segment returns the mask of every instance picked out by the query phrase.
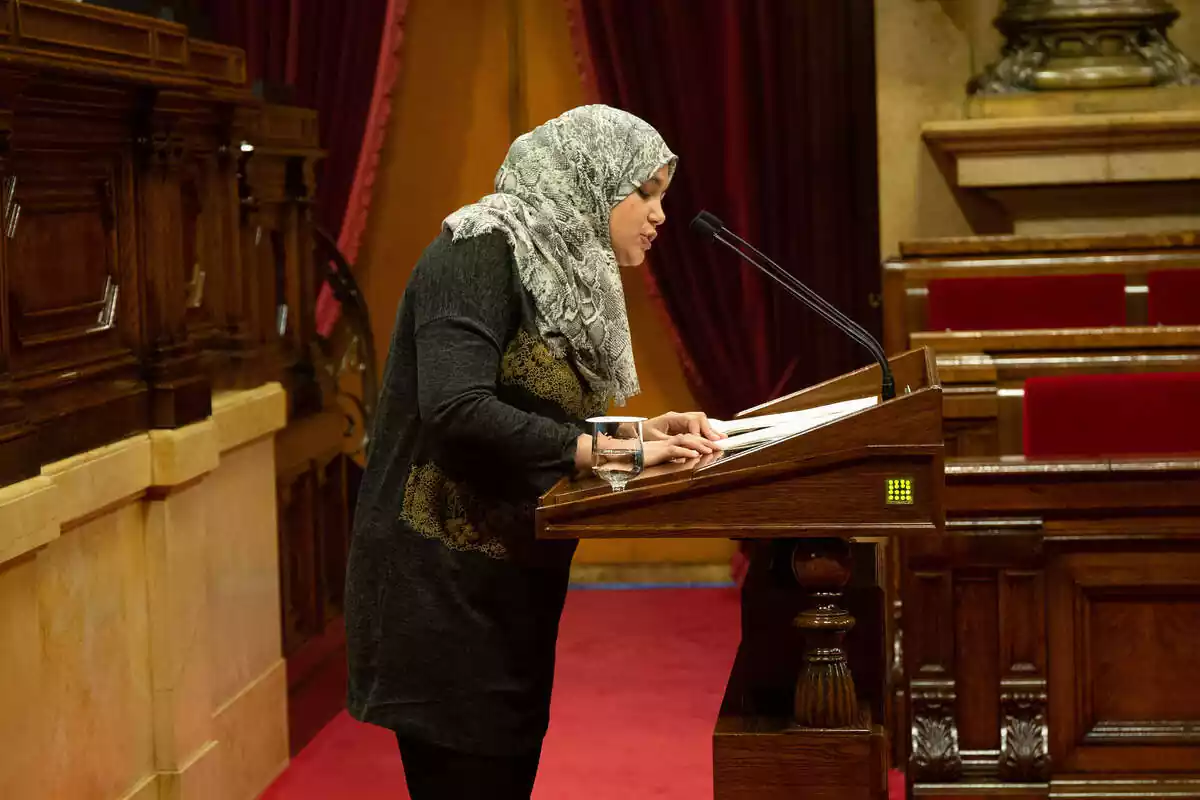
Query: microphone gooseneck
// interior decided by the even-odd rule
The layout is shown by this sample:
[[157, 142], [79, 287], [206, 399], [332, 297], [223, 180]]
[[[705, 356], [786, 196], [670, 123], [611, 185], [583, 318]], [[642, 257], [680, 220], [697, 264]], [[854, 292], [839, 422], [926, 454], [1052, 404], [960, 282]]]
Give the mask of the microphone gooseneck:
[[718, 241], [733, 251], [741, 258], [761, 271], [825, 320], [865, 348], [879, 364], [881, 371], [881, 395], [883, 402], [895, 398], [895, 381], [883, 347], [866, 329], [852, 320], [809, 287], [800, 281], [755, 247], [724, 226], [720, 219], [710, 212], [703, 210], [691, 222], [691, 230], [703, 239]]

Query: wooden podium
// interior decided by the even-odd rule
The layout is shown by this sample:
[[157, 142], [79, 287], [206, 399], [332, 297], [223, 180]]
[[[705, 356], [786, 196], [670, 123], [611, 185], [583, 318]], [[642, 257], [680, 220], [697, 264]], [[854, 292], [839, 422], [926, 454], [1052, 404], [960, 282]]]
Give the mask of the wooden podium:
[[[735, 453], [718, 453], [687, 464], [670, 464], [648, 470], [620, 493], [598, 480], [562, 481], [543, 496], [536, 514], [538, 538], [716, 537], [750, 540], [751, 564], [742, 592], [742, 639], [714, 733], [714, 793], [717, 800], [774, 800], [778, 799], [881, 800], [887, 797], [888, 736], [886, 724], [890, 617], [886, 551], [889, 538], [900, 535], [940, 536], [944, 528], [943, 499], [942, 395], [931, 351], [918, 349], [891, 358], [898, 397], [785, 439]], [[874, 365], [742, 413], [749, 416], [798, 410], [879, 394], [880, 370]]]

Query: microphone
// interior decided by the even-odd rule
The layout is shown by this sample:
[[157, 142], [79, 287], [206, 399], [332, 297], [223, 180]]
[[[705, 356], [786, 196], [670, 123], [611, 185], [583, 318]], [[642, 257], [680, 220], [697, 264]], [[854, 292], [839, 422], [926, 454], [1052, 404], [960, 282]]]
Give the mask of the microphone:
[[839, 310], [760, 251], [725, 227], [721, 220], [710, 212], [703, 210], [693, 219], [690, 227], [693, 232], [702, 238], [720, 242], [783, 287], [787, 292], [866, 349], [879, 364], [881, 371], [881, 399], [885, 401], [895, 398], [895, 381], [883, 347], [866, 329], [846, 316]]

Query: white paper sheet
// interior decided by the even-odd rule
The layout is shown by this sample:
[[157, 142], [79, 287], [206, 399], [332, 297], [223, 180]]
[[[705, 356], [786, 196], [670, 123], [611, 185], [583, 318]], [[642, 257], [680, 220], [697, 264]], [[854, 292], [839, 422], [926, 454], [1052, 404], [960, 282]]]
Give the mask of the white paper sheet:
[[713, 428], [730, 437], [713, 443], [718, 449], [726, 451], [738, 450], [794, 435], [872, 406], [878, 404], [878, 396], [869, 396], [807, 409], [728, 421], [710, 420]]

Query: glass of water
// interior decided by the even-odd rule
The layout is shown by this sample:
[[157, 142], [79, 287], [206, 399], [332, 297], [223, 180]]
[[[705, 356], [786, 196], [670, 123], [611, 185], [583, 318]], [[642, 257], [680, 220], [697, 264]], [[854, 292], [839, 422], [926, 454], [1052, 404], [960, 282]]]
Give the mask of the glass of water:
[[642, 472], [644, 465], [643, 440], [643, 429], [644, 417], [605, 416], [590, 418], [592, 441], [592, 468], [596, 475], [608, 482], [614, 491], [623, 491], [629, 481]]

